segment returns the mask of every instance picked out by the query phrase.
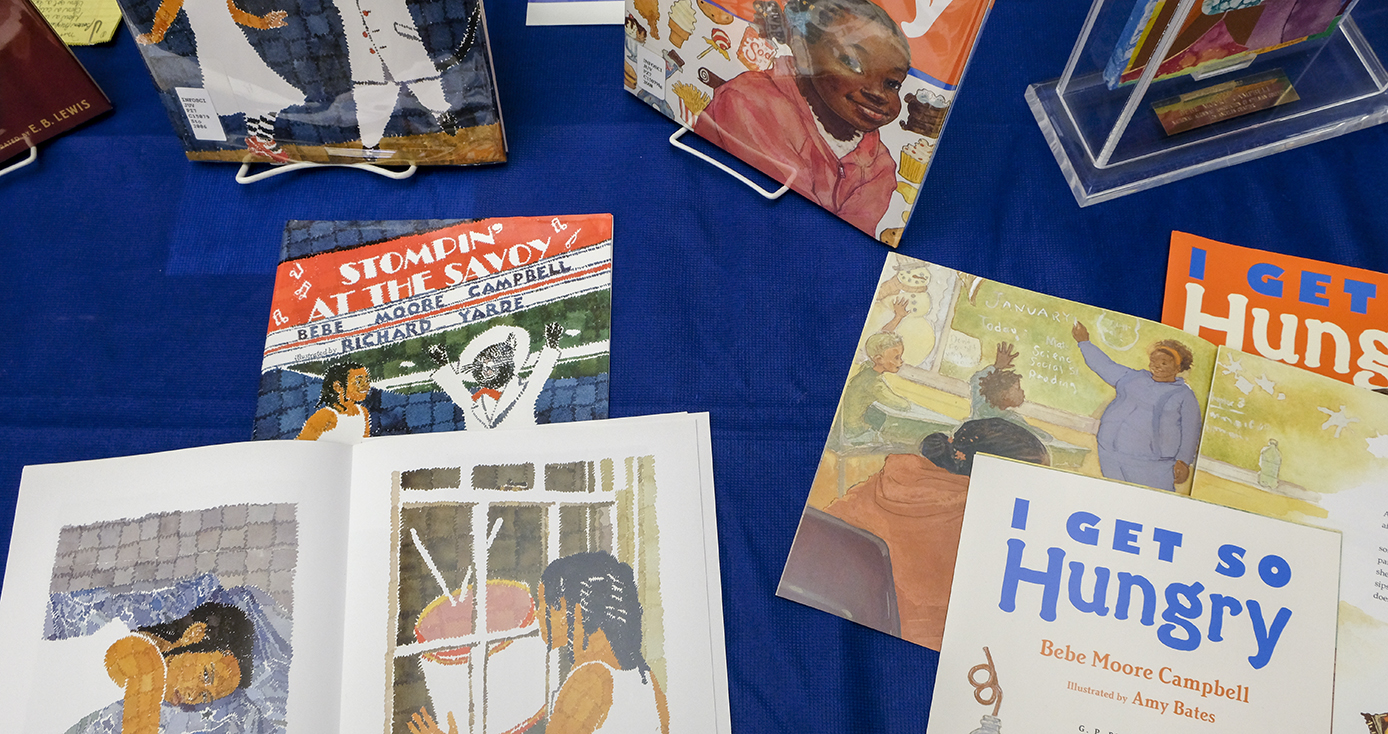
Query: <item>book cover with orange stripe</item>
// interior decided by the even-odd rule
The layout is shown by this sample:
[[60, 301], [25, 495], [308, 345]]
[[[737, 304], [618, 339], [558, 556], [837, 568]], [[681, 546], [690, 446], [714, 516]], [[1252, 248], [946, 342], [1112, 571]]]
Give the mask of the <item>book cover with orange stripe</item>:
[[1388, 295], [1388, 275], [1358, 268], [1231, 245], [1182, 232], [1172, 232], [1162, 322], [1223, 345], [1296, 366], [1371, 390], [1388, 388]]
[[304, 438], [354, 442], [371, 436], [457, 430], [505, 428], [607, 417], [611, 298], [612, 218], [608, 214], [463, 220], [381, 221], [290, 221], [286, 227], [271, 308], [253, 438], [260, 439]]

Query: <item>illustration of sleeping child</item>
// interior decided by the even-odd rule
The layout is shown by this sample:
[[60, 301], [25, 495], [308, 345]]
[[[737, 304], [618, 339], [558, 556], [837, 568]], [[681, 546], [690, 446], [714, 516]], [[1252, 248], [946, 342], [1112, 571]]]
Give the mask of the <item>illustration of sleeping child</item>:
[[694, 125], [695, 133], [742, 159], [874, 237], [896, 186], [895, 165], [877, 130], [898, 117], [902, 106], [900, 91], [911, 65], [910, 47], [897, 25], [881, 7], [867, 0], [787, 0], [784, 11], [790, 57], [777, 57], [769, 70], [745, 72], [720, 85]]
[[276, 118], [284, 108], [304, 104], [306, 96], [266, 64], [239, 26], [264, 30], [286, 26], [287, 10], [277, 10], [258, 16], [240, 9], [233, 0], [163, 0], [156, 11], [152, 28], [148, 33], [137, 35], [137, 43], [144, 45], [160, 44], [181, 10], [186, 13], [194, 38], [204, 86], [218, 115], [243, 114], [247, 131], [245, 141], [248, 152], [279, 162], [290, 160], [276, 143], [274, 135]]
[[179, 734], [196, 731], [244, 734], [269, 734], [277, 729], [244, 692], [252, 680], [254, 630], [244, 611], [229, 604], [207, 601], [182, 618], [166, 623], [141, 628], [112, 644], [105, 655], [106, 669], [112, 680], [125, 689], [124, 699], [90, 715], [71, 728], [68, 734]]

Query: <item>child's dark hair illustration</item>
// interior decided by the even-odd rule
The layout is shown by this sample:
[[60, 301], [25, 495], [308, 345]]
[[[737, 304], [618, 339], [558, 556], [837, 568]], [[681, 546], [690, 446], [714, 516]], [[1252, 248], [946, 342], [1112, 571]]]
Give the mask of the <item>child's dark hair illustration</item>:
[[[642, 634], [642, 609], [639, 602], [632, 569], [608, 553], [600, 551], [575, 554], [559, 558], [549, 564], [542, 574], [541, 583], [544, 588], [544, 605], [558, 611], [562, 602], [565, 608], [568, 636], [564, 649], [571, 662], [573, 654], [575, 610], [581, 606], [584, 639], [579, 642], [586, 645], [588, 636], [599, 630], [604, 631], [622, 670], [639, 669], [644, 683], [649, 668], [641, 652]], [[554, 648], [554, 640], [546, 641]]]
[[355, 369], [365, 369], [364, 365], [350, 361], [341, 361], [331, 364], [325, 371], [319, 399], [317, 403], [318, 407], [330, 407], [335, 406], [345, 410], [347, 406], [342, 404], [342, 400], [333, 386], [338, 383], [345, 389], [351, 371]]
[[991, 404], [998, 407], [1002, 407], [999, 402], [1002, 395], [1013, 387], [1020, 387], [1021, 377], [1019, 373], [1011, 370], [996, 370], [982, 377], [979, 381], [979, 393]]
[[1172, 339], [1166, 339], [1155, 342], [1149, 350], [1149, 354], [1159, 350], [1167, 351], [1177, 358], [1179, 365], [1179, 371], [1184, 372], [1190, 369], [1193, 364], [1193, 354], [1187, 346], [1178, 340]]
[[206, 602], [195, 608], [183, 617], [164, 623], [138, 628], [138, 632], [158, 637], [170, 643], [176, 643], [193, 624], [202, 623], [206, 632], [200, 641], [171, 649], [162, 655], [166, 658], [185, 653], [220, 652], [230, 654], [235, 658], [242, 673], [237, 687], [246, 689], [252, 678], [252, 654], [255, 634], [254, 629], [244, 611], [232, 605], [216, 602]]
[[942, 433], [929, 434], [921, 443], [920, 454], [934, 464], [954, 474], [970, 475], [975, 454], [980, 452], [1048, 466], [1050, 462], [1046, 447], [1038, 438], [1025, 428], [1002, 418], [986, 418], [966, 422], [959, 426], [952, 437]]

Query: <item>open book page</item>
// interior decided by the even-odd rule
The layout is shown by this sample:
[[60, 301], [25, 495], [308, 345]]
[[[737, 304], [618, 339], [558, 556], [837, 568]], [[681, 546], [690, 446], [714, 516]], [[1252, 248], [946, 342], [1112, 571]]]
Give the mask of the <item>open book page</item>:
[[300, 442], [226, 445], [115, 459], [25, 467], [0, 605], [0, 731], [51, 734], [138, 731], [154, 734], [212, 731], [278, 734], [337, 730], [346, 515], [345, 491], [351, 466], [349, 446]]
[[[359, 731], [410, 734], [410, 725], [433, 720], [442, 731], [517, 732], [599, 714], [622, 731], [667, 724], [670, 732], [728, 731], [721, 611], [710, 591], [717, 585], [716, 538], [709, 488], [706, 424], [692, 416], [680, 415], [548, 426], [520, 431], [433, 434], [366, 442], [355, 449], [348, 590], [342, 719]], [[597, 708], [573, 705], [580, 700], [604, 700]], [[610, 699], [594, 693], [610, 688]]]
[[1187, 494], [1216, 347], [1165, 325], [992, 281], [893, 253], [884, 266], [777, 594], [938, 650], [973, 454], [988, 453]]
[[975, 462], [927, 733], [1022, 731], [1159, 733], [1184, 732], [1327, 732], [1333, 678], [1339, 534], [1146, 489], [983, 456]]
[[1361, 731], [1366, 719], [1380, 732], [1388, 718], [1388, 695], [1381, 683], [1388, 678], [1388, 526], [1388, 397], [1279, 362], [1221, 347], [1209, 407], [1192, 496], [1263, 514], [1342, 531], [1345, 543], [1340, 583], [1339, 640], [1336, 674], [1335, 731]]

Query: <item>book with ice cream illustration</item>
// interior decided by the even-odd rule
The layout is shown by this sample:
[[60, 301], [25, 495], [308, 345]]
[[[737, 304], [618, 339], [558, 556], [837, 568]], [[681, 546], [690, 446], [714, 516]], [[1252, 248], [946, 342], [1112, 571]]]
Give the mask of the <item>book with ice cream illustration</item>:
[[670, 118], [882, 242], [895, 248], [909, 219], [967, 63], [991, 3], [984, 0], [636, 0], [627, 0], [624, 82], [629, 91]]

